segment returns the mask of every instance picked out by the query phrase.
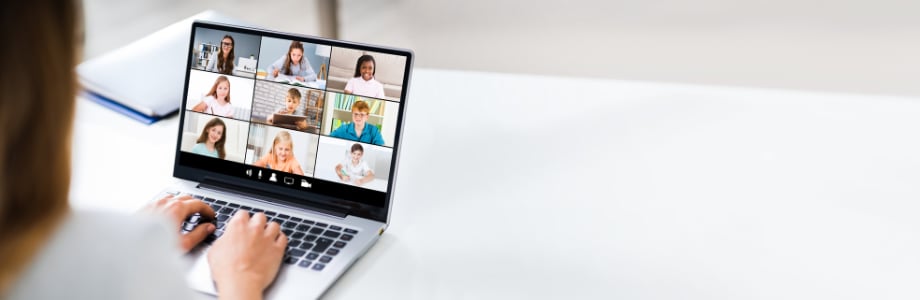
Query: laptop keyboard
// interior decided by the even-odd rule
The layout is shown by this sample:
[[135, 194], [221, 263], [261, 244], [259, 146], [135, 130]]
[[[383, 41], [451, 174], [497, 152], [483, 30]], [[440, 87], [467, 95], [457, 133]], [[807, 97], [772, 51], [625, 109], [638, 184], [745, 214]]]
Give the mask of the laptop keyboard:
[[[342, 251], [358, 232], [357, 230], [277, 213], [272, 211], [240, 205], [235, 203], [189, 194], [194, 197], [201, 200], [210, 206], [216, 212], [216, 218], [211, 222], [216, 225], [216, 230], [202, 242], [208, 246], [221, 237], [224, 232], [228, 219], [239, 210], [249, 211], [251, 217], [255, 212], [261, 212], [265, 214], [268, 222], [275, 222], [279, 224], [282, 232], [288, 237], [288, 244], [282, 262], [288, 265], [295, 265], [317, 271], [321, 271]], [[202, 218], [198, 213], [186, 219], [182, 226], [182, 234], [187, 233], [198, 225]]]

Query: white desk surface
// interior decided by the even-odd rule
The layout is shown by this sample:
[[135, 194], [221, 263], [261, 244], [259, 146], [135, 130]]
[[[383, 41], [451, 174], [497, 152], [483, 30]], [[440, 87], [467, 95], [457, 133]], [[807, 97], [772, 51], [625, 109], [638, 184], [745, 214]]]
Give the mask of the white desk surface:
[[[920, 299], [920, 137], [920, 99], [850, 95], [429, 70], [422, 69], [414, 73], [391, 226], [381, 239], [326, 295], [329, 299], [441, 299], [534, 299]], [[147, 127], [87, 101], [79, 101], [74, 150], [73, 204], [77, 207], [132, 212], [170, 182], [178, 123], [176, 117]]]

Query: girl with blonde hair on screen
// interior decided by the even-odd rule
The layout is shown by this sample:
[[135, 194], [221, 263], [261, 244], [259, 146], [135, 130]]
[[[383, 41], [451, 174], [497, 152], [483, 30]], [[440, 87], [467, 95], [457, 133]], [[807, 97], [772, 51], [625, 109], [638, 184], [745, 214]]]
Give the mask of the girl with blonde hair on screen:
[[218, 77], [210, 90], [200, 102], [191, 109], [196, 112], [205, 113], [226, 117], [233, 117], [234, 109], [230, 102], [230, 84], [229, 79], [225, 76], [222, 75]]
[[301, 175], [305, 175], [299, 163], [293, 155], [294, 148], [291, 135], [286, 131], [281, 131], [276, 134], [271, 147], [268, 153], [253, 164], [255, 166], [268, 168], [274, 170]]

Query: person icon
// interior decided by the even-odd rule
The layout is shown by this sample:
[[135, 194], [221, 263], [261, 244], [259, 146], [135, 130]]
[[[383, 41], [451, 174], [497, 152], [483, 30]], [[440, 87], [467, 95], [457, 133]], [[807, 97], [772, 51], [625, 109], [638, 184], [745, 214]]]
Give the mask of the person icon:
[[277, 182], [276, 174], [274, 173], [272, 173], [270, 179], [268, 179], [272, 182]]

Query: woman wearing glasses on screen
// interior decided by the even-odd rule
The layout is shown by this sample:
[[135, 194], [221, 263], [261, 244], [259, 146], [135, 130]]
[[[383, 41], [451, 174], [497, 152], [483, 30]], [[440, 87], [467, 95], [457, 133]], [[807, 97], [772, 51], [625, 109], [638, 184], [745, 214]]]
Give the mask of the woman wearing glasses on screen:
[[[83, 30], [80, 2], [71, 0], [33, 0], [29, 1], [5, 1], [0, 4], [0, 38], [17, 42], [6, 46], [0, 59], [0, 171], [0, 243], [0, 299], [191, 299], [198, 296], [183, 280], [185, 268], [181, 253], [190, 250], [215, 230], [214, 224], [205, 222], [186, 234], [178, 234], [181, 222], [193, 214], [214, 219], [215, 213], [206, 203], [188, 196], [167, 196], [151, 204], [145, 213], [125, 214], [74, 210], [70, 205], [69, 193], [71, 174], [71, 139], [78, 86], [75, 68], [82, 54]], [[261, 299], [263, 290], [275, 279], [288, 240], [273, 221], [266, 224], [265, 214], [257, 213], [251, 217], [244, 210], [230, 218], [225, 232], [208, 251], [208, 262], [221, 298]], [[39, 54], [43, 58], [39, 63], [21, 58]]]
[[217, 54], [216, 58], [212, 58], [209, 62], [206, 71], [216, 72], [222, 74], [231, 75], [234, 65], [234, 39], [229, 35], [225, 35], [222, 39], [220, 49]]
[[292, 41], [292, 42], [287, 53], [272, 64], [269, 68], [268, 72], [271, 74], [272, 78], [277, 78], [280, 76], [285, 76], [289, 78], [292, 78], [299, 82], [316, 81], [317, 77], [309, 62], [304, 55], [304, 48], [302, 43], [297, 41]]

